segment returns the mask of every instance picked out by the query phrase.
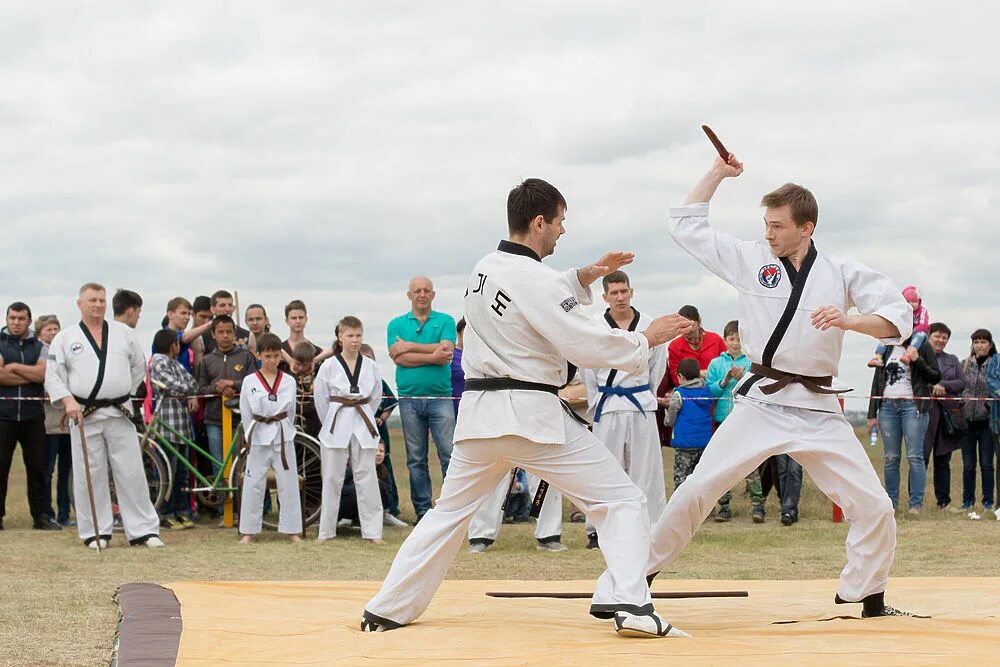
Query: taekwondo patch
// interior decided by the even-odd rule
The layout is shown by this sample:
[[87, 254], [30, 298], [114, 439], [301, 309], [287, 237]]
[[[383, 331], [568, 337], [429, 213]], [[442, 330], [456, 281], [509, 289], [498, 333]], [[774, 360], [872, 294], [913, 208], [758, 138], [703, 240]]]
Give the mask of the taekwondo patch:
[[560, 303], [560, 305], [565, 312], [569, 312], [578, 305], [579, 305], [578, 300], [574, 297], [569, 297]]
[[759, 270], [758, 279], [761, 285], [766, 288], [773, 289], [779, 284], [781, 277], [781, 267], [777, 264], [769, 264], [764, 266]]
[[83, 343], [79, 342], [75, 342], [70, 345], [70, 350], [74, 355], [78, 355], [82, 353], [84, 349]]

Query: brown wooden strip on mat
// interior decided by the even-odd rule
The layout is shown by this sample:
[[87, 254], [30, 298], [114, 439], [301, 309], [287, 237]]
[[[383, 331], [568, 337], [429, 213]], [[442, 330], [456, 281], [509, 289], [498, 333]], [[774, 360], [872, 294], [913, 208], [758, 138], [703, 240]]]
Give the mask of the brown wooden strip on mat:
[[157, 584], [145, 583], [133, 583], [120, 586], [117, 596], [121, 612], [118, 634], [117, 666], [122, 667], [142, 666], [147, 667], [173, 666], [176, 662], [182, 628], [180, 604], [172, 591]]

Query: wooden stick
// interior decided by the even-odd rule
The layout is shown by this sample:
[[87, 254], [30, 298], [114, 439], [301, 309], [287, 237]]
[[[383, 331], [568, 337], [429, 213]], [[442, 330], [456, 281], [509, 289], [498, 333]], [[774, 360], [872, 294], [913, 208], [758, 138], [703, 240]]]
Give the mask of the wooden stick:
[[84, 428], [83, 418], [82, 415], [77, 424], [78, 424], [86, 483], [88, 494], [89, 505], [95, 534], [95, 542], [96, 552], [100, 555], [101, 549], [101, 537], [96, 508], [95, 498], [87, 443]]
[[723, 160], [728, 162], [729, 156], [729, 152], [725, 147], [711, 128], [706, 125], [702, 125], [701, 127], [716, 149], [718, 153]]
[[[717, 598], [740, 598], [749, 597], [748, 591], [695, 591], [681, 592], [651, 592], [651, 597], [655, 599]], [[497, 598], [542, 598], [565, 599], [589, 599], [593, 597], [593, 593], [557, 592], [486, 592], [486, 596]]]

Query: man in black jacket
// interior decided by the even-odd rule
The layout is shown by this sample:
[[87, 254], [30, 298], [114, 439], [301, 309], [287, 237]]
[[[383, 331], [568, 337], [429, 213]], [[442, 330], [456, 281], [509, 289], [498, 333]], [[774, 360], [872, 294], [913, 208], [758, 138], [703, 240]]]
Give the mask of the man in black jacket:
[[894, 508], [898, 508], [902, 443], [905, 436], [908, 477], [909, 514], [919, 514], [923, 507], [926, 484], [926, 464], [924, 458], [924, 439], [927, 431], [933, 386], [939, 382], [941, 377], [934, 349], [926, 339], [918, 349], [910, 346], [910, 338], [900, 346], [888, 345], [882, 353], [882, 366], [875, 369], [871, 391], [872, 398], [869, 405], [869, 429], [877, 422], [882, 435], [884, 451], [884, 472], [885, 486]]

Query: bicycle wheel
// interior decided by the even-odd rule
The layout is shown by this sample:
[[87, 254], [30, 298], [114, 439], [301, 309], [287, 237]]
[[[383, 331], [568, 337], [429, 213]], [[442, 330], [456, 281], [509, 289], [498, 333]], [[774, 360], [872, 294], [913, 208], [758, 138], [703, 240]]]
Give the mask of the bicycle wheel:
[[[299, 476], [304, 480], [303, 488], [304, 510], [304, 526], [309, 526], [318, 521], [321, 509], [322, 489], [320, 450], [321, 444], [313, 437], [301, 432], [297, 432], [295, 438], [296, 458]], [[234, 497], [234, 505], [238, 510], [241, 497], [248, 449], [244, 448], [239, 454], [232, 468], [229, 481], [230, 486], [237, 488]], [[276, 530], [278, 525], [279, 501], [270, 478], [266, 491], [271, 500], [271, 511], [263, 516], [263, 528]]]

